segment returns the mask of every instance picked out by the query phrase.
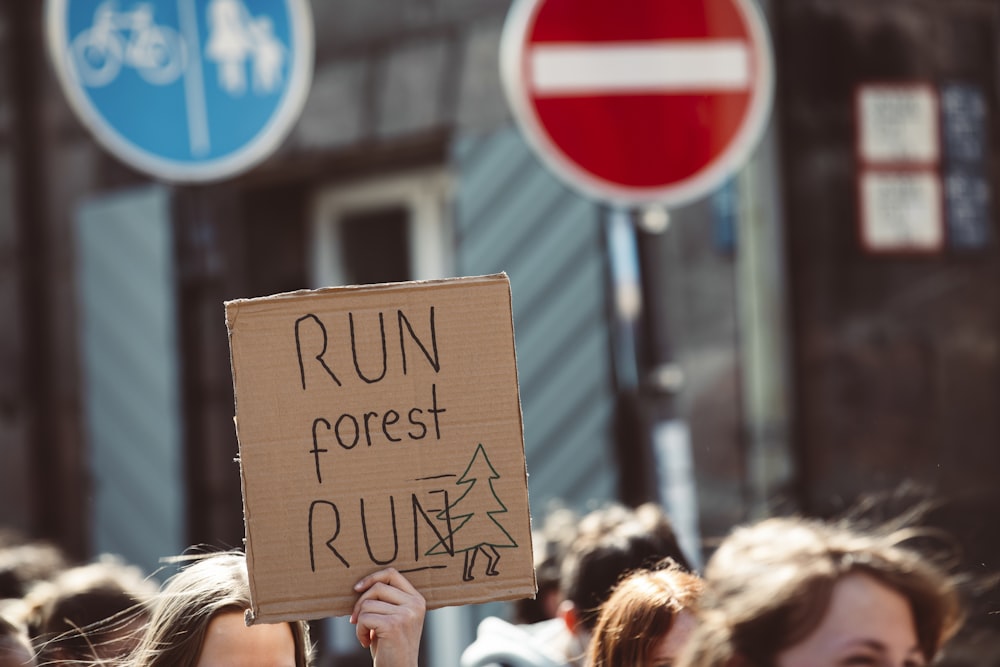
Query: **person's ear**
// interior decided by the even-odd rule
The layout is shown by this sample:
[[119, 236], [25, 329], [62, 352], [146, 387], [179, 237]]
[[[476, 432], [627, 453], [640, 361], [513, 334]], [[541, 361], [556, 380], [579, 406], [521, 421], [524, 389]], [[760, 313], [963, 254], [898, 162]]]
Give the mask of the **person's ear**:
[[564, 600], [559, 604], [558, 611], [558, 615], [563, 621], [567, 629], [571, 634], [575, 634], [579, 621], [579, 617], [574, 603], [569, 600]]

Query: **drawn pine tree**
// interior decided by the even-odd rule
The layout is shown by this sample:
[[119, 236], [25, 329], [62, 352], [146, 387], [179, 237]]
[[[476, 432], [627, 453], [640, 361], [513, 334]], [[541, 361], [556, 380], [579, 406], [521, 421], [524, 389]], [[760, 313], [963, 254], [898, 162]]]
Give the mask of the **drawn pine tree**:
[[[516, 542], [497, 519], [496, 515], [506, 513], [508, 509], [499, 498], [493, 486], [493, 481], [500, 478], [490, 461], [481, 442], [464, 473], [456, 480], [456, 485], [467, 485], [462, 494], [444, 510], [437, 515], [437, 519], [446, 520], [450, 514], [452, 528], [450, 536], [453, 541], [455, 553], [464, 552], [463, 581], [474, 580], [473, 569], [477, 554], [482, 553], [487, 559], [486, 573], [489, 577], [498, 575], [497, 565], [500, 559], [499, 548], [517, 547]], [[446, 551], [444, 545], [439, 542], [426, 555], [440, 555]]]

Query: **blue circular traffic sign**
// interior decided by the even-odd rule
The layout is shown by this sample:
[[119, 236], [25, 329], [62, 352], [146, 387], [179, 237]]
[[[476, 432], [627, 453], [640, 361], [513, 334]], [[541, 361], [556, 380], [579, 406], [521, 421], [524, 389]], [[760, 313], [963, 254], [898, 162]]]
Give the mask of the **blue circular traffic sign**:
[[118, 157], [138, 169], [169, 181], [198, 182], [220, 179], [245, 171], [273, 153], [299, 116], [310, 86], [313, 62], [313, 30], [307, 0], [47, 0], [46, 31], [52, 62], [71, 106], [101, 144]]

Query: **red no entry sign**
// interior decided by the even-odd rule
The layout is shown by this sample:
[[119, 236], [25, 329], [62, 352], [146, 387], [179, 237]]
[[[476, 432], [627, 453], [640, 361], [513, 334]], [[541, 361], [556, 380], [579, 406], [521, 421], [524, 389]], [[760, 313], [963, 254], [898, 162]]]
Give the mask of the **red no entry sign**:
[[766, 125], [773, 92], [773, 64], [765, 23], [752, 0], [518, 0], [507, 18], [501, 43], [501, 68], [505, 88], [514, 116], [534, 149], [557, 175], [592, 197], [620, 204], [653, 203], [677, 206], [707, 194], [746, 160]]

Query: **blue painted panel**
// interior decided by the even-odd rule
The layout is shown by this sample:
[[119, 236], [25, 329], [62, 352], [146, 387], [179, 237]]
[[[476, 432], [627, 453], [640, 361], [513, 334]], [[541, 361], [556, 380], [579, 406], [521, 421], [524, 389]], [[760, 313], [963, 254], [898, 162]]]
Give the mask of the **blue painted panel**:
[[458, 272], [467, 275], [505, 271], [510, 275], [529, 481], [529, 498], [535, 519], [540, 519], [551, 500], [557, 499], [581, 511], [617, 496], [617, 477], [612, 434], [614, 397], [606, 297], [606, 265], [598, 207], [567, 189], [539, 165], [515, 130], [505, 129], [486, 136], [462, 138], [452, 152], [459, 178], [455, 215], [458, 236], [456, 258]]
[[83, 408], [93, 488], [92, 515], [94, 551], [117, 553], [152, 573], [162, 557], [178, 554], [184, 547], [183, 473], [172, 233], [167, 189], [153, 187], [85, 203], [76, 213], [76, 228]]
[[986, 248], [992, 244], [994, 236], [990, 193], [988, 155], [986, 149], [989, 144], [987, 105], [984, 92], [978, 85], [952, 82], [941, 87], [941, 113], [944, 150], [944, 204], [949, 244], [957, 250], [972, 250]]

